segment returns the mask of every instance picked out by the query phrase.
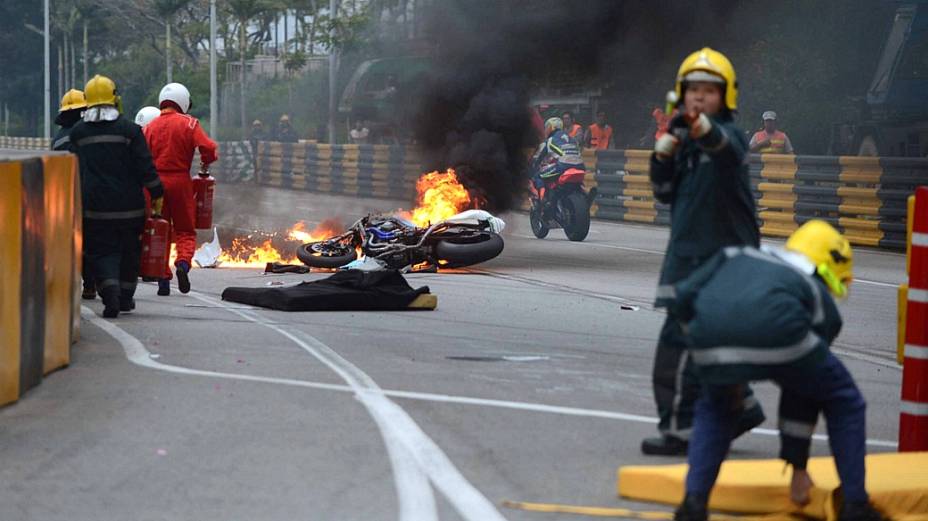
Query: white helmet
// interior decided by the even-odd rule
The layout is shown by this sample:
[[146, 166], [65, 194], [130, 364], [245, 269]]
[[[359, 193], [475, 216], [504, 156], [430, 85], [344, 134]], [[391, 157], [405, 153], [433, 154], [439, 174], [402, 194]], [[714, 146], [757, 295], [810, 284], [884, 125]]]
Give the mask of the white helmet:
[[189, 90], [183, 85], [179, 83], [169, 83], [162, 88], [159, 95], [159, 107], [166, 101], [173, 101], [186, 115], [191, 105]]
[[139, 110], [135, 117], [135, 123], [142, 127], [144, 127], [154, 119], [160, 115], [160, 110], [156, 107], [150, 106], [146, 106]]
[[564, 126], [563, 121], [560, 117], [550, 117], [545, 122], [545, 133], [548, 135], [557, 130], [563, 130]]

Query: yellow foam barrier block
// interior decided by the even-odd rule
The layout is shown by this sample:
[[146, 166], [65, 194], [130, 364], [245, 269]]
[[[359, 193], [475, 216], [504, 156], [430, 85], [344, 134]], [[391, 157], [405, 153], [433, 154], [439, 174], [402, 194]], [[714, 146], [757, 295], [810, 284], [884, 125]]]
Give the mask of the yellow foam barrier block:
[[[723, 463], [718, 480], [710, 498], [710, 508], [727, 512], [753, 514], [794, 513], [813, 518], [834, 521], [837, 517], [835, 494], [840, 484], [832, 457], [810, 458], [808, 469], [815, 485], [811, 493], [811, 503], [801, 509], [789, 501], [790, 472], [781, 460], [730, 460]], [[866, 487], [875, 506], [891, 519], [910, 521], [928, 521], [928, 452], [871, 454], [866, 458], [867, 474]], [[687, 464], [656, 466], [625, 466], [618, 469], [618, 492], [621, 497], [675, 505], [682, 501]]]
[[421, 310], [434, 310], [437, 308], [438, 300], [437, 296], [433, 294], [421, 294], [408, 305], [408, 309]]

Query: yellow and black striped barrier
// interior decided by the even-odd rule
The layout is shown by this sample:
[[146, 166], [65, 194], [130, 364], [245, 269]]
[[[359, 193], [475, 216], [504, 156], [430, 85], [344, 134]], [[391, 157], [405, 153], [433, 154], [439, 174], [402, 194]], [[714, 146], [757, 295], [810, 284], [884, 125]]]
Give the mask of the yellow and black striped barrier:
[[[900, 250], [905, 247], [906, 197], [928, 178], [928, 159], [784, 155], [765, 154], [750, 156], [751, 184], [757, 202], [762, 234], [783, 238], [809, 219], [822, 219], [838, 227], [854, 244]], [[248, 143], [224, 143], [219, 176], [233, 182], [250, 182], [249, 166], [254, 165], [253, 179], [263, 185], [335, 194], [408, 199], [415, 193], [415, 181], [425, 170], [420, 157], [412, 147], [377, 145], [330, 145], [311, 143], [259, 142], [255, 152]], [[583, 157], [588, 170], [586, 187], [597, 187], [598, 195], [592, 207], [592, 217], [609, 220], [668, 225], [670, 221], [669, 207], [654, 200], [648, 175], [650, 150], [586, 150]]]
[[4, 136], [0, 136], [0, 149], [29, 150], [50, 150], [51, 146], [51, 140], [46, 138], [30, 137]]
[[300, 190], [367, 197], [396, 198], [409, 199], [415, 192], [415, 182], [422, 173], [421, 160], [416, 152], [409, 147], [378, 145], [331, 145], [311, 143], [292, 143], [258, 142], [256, 179], [259, 184]]
[[68, 365], [70, 358], [70, 345], [77, 340], [79, 331], [80, 254], [82, 249], [80, 194], [76, 158], [70, 154], [48, 153], [42, 156], [25, 153], [0, 157], [0, 259], [3, 269], [0, 273], [0, 405], [15, 401], [27, 390], [39, 384], [45, 374]]
[[[762, 233], [768, 236], [785, 237], [810, 218], [826, 220], [841, 230], [854, 244], [900, 250], [905, 246], [906, 199], [917, 185], [928, 179], [928, 159], [780, 155], [751, 155], [751, 182], [757, 202]], [[597, 218], [669, 225], [669, 207], [654, 201], [648, 177], [650, 150], [610, 150], [597, 152], [596, 180], [599, 192]]]

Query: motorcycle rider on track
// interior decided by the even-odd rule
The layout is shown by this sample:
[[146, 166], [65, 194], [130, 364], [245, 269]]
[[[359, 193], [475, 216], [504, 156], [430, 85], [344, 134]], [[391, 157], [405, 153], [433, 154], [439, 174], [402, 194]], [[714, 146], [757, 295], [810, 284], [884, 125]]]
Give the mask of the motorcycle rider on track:
[[540, 190], [544, 185], [546, 179], [556, 178], [570, 169], [576, 169], [585, 170], [579, 143], [568, 135], [565, 131], [562, 119], [558, 117], [552, 117], [545, 121], [545, 133], [548, 137], [539, 147], [532, 160], [531, 169], [533, 173], [532, 181], [536, 189]]
[[[190, 291], [189, 271], [196, 245], [195, 216], [196, 204], [190, 170], [195, 150], [199, 149], [202, 169], [218, 159], [217, 144], [204, 132], [196, 118], [188, 114], [191, 104], [190, 93], [186, 87], [178, 83], [169, 83], [163, 87], [159, 95], [160, 114], [145, 126], [144, 133], [153, 157], [159, 175], [165, 188], [164, 205], [162, 216], [171, 223], [172, 237], [171, 242], [176, 244], [177, 257], [175, 263], [179, 291], [184, 294]], [[158, 295], [165, 296], [170, 295], [170, 280], [172, 276], [170, 267], [166, 265], [164, 276], [159, 282]]]

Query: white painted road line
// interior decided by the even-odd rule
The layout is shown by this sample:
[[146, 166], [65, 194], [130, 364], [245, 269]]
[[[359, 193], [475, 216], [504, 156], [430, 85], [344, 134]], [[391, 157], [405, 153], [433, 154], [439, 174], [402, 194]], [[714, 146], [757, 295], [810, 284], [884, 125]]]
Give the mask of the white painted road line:
[[[202, 370], [176, 366], [155, 361], [151, 357], [151, 353], [142, 345], [140, 341], [114, 324], [97, 316], [89, 308], [82, 306], [82, 317], [108, 334], [120, 343], [129, 361], [143, 367], [177, 374], [289, 386], [340, 392], [354, 392], [352, 388], [346, 385], [301, 380]], [[652, 425], [656, 425], [659, 420], [655, 417], [605, 410], [571, 407], [534, 403], [420, 392], [387, 389], [381, 392], [387, 397], [439, 403], [480, 406], [523, 411], [631, 422]], [[868, 439], [866, 445], [875, 447], [898, 448], [898, 443], [888, 440]], [[770, 429], [754, 428], [751, 433], [766, 436], [778, 436], [778, 431]], [[827, 435], [814, 435], [813, 440], [827, 442]]]
[[[435, 486], [466, 521], [506, 521], [502, 515], [490, 501], [465, 478], [433, 440], [429, 438], [404, 410], [386, 397], [383, 392], [368, 375], [319, 340], [305, 332], [293, 333], [254, 314], [236, 309], [228, 309], [228, 311], [272, 330], [289, 339], [342, 377], [374, 418], [379, 427], [386, 443], [400, 443], [409, 454], [399, 454], [404, 457], [411, 456], [417, 464], [419, 470], [425, 473]], [[408, 477], [408, 469], [400, 475], [396, 475], [398, 489], [405, 493], [399, 497], [401, 516], [430, 506], [428, 517], [401, 517], [405, 520], [438, 519], [434, 497], [420, 503], [415, 502], [415, 498], [406, 496], [417, 483], [399, 481]], [[196, 294], [190, 295], [205, 303], [225, 306], [224, 302]]]

